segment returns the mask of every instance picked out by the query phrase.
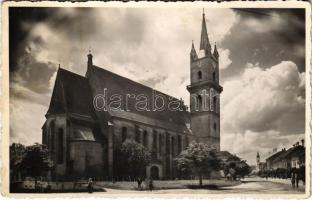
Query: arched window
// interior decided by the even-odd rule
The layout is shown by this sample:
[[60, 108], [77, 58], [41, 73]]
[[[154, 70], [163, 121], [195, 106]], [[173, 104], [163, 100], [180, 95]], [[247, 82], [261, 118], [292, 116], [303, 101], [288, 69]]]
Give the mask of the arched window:
[[55, 123], [53, 120], [50, 124], [50, 141], [51, 139], [50, 144], [50, 149], [53, 153], [54, 152], [55, 146]]
[[143, 133], [143, 144], [146, 148], [147, 146], [147, 133], [146, 129]]
[[213, 127], [214, 129], [214, 131], [217, 131], [217, 124], [215, 122]]
[[197, 104], [198, 102], [198, 107], [197, 107], [199, 111], [201, 109], [202, 105], [202, 99], [201, 95], [198, 95], [197, 100], [198, 100]]
[[202, 79], [202, 72], [200, 71], [198, 71], [198, 80]]
[[138, 143], [140, 143], [141, 140], [139, 128], [136, 124], [135, 127], [135, 141]]
[[214, 71], [212, 75], [213, 77], [213, 81], [216, 81], [216, 73]]
[[216, 113], [217, 111], [217, 98], [215, 97], [213, 97], [213, 109]]
[[169, 154], [170, 152], [170, 137], [169, 133], [166, 133], [166, 153]]
[[127, 138], [127, 128], [126, 127], [122, 127], [122, 142], [124, 142]]
[[159, 138], [159, 146], [158, 151], [159, 149], [159, 154], [163, 153], [161, 151], [161, 150], [164, 144], [163, 143], [163, 137], [160, 133], [158, 140]]
[[175, 140], [174, 142], [174, 136], [172, 136], [171, 139], [171, 154], [174, 155], [174, 144]]
[[58, 145], [57, 152], [57, 162], [58, 164], [62, 164], [63, 162], [63, 158], [64, 150], [63, 145], [64, 141], [63, 143], [64, 139], [64, 133], [63, 128], [58, 128], [57, 136], [58, 140], [57, 147]]
[[180, 153], [182, 149], [182, 139], [180, 135], [178, 135], [178, 153]]
[[157, 148], [157, 133], [154, 129], [153, 132], [153, 151], [157, 152], [158, 151]]

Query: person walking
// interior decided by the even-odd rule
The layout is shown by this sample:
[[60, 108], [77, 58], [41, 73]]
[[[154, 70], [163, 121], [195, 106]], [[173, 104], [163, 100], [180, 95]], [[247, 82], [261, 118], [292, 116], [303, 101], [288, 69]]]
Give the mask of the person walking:
[[92, 178], [89, 178], [88, 182], [87, 187], [88, 192], [91, 193], [93, 192], [93, 183]]
[[294, 170], [291, 174], [291, 183], [293, 188], [295, 188], [295, 174]]
[[300, 178], [298, 172], [299, 171], [296, 171], [295, 176], [296, 188], [300, 187], [299, 186], [299, 182]]
[[142, 185], [141, 187], [142, 181], [143, 181], [141, 177], [138, 177], [137, 180], [138, 186], [138, 190], [142, 190]]
[[149, 187], [150, 191], [152, 191], [154, 186], [153, 185], [153, 181], [152, 177], [150, 177], [149, 182]]

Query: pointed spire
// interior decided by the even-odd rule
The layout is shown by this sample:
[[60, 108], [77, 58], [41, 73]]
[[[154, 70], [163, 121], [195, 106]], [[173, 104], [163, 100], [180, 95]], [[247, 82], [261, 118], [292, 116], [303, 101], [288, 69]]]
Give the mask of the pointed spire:
[[195, 49], [193, 39], [192, 41], [192, 46], [191, 50], [190, 55], [191, 62], [197, 59], [198, 57], [198, 56]]
[[209, 41], [206, 25], [206, 23], [204, 10], [203, 8], [203, 13], [202, 26], [201, 35], [200, 46], [200, 50], [205, 50], [205, 55], [208, 55], [211, 51], [211, 46]]
[[88, 67], [92, 67], [93, 63], [93, 59], [92, 61], [93, 57], [93, 55], [91, 53], [91, 49], [89, 49], [89, 54], [87, 55], [88, 59], [87, 65]]
[[219, 54], [217, 49], [216, 42], [214, 46], [214, 50], [213, 54], [215, 57], [216, 58], [220, 57], [219, 56]]

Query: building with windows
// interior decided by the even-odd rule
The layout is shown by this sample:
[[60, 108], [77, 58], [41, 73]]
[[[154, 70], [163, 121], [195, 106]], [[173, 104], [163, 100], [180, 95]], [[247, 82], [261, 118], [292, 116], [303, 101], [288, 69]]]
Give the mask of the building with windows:
[[222, 88], [219, 84], [219, 55], [215, 44], [213, 53], [209, 42], [204, 13], [203, 15], [200, 50], [203, 54], [202, 58], [198, 56], [193, 43], [190, 54], [191, 66], [190, 65], [191, 84], [186, 88], [190, 93], [190, 110], [189, 112], [183, 101], [121, 76], [93, 64], [93, 57], [91, 53], [88, 54], [87, 69], [84, 77], [61, 68], [58, 69], [50, 104], [46, 116], [46, 120], [42, 128], [42, 142], [48, 146], [51, 159], [56, 163], [51, 173], [51, 178], [59, 180], [94, 176], [99, 177], [109, 177], [118, 176], [114, 170], [114, 161], [119, 158], [113, 153], [125, 140], [132, 140], [145, 146], [152, 154], [152, 162], [146, 169], [146, 176], [163, 179], [172, 179], [179, 176], [175, 167], [173, 159], [193, 140], [206, 143], [220, 151], [220, 95]]

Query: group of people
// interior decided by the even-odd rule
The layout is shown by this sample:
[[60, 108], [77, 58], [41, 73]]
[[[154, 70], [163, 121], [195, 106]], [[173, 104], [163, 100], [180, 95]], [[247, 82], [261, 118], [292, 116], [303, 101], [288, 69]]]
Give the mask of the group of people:
[[[138, 190], [143, 190], [145, 187], [141, 184], [145, 182], [145, 178], [139, 177], [137, 178]], [[146, 180], [148, 181], [146, 181], [148, 185], [149, 190], [152, 191], [154, 188], [153, 182], [153, 178], [152, 177], [148, 179]]]
[[291, 183], [293, 188], [298, 188], [299, 186], [299, 181], [302, 180], [304, 184], [304, 180], [297, 171], [293, 171], [291, 174]]

